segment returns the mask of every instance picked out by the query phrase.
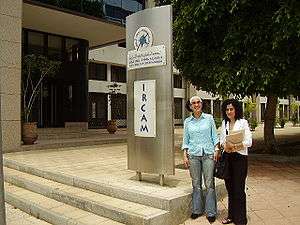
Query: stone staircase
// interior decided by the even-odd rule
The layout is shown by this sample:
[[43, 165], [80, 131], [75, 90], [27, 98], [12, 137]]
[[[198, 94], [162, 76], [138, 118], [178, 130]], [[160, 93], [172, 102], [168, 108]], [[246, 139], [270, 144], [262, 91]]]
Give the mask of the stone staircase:
[[[4, 164], [5, 188], [5, 196], [6, 202], [20, 209], [25, 212], [45, 221], [52, 224], [124, 224], [147, 225], [174, 225], [182, 223], [187, 219], [190, 214], [191, 192], [175, 191], [174, 195], [164, 196], [155, 193], [143, 192], [134, 188], [123, 187], [122, 184], [111, 183], [111, 184], [96, 182], [62, 173], [44, 170], [27, 164], [23, 164], [17, 161], [5, 159]], [[217, 190], [219, 194], [218, 198], [225, 194], [223, 185], [217, 185]]]
[[78, 128], [39, 128], [38, 131], [38, 137], [40, 140], [59, 139], [80, 138], [86, 137], [88, 136], [88, 132], [89, 131]]
[[87, 146], [107, 144], [120, 143], [125, 143], [127, 140], [127, 136], [126, 129], [119, 129], [116, 134], [110, 134], [104, 129], [91, 129], [84, 131], [80, 129], [72, 128], [38, 128], [38, 139], [34, 145], [22, 145], [18, 151], [29, 151], [34, 150], [53, 149], [70, 147]]

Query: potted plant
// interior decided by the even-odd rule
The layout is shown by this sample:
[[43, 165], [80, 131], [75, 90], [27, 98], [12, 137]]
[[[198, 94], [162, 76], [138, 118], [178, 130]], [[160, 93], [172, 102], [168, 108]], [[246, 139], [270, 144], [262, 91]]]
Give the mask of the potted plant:
[[116, 119], [110, 119], [112, 120], [108, 120], [107, 127], [107, 131], [111, 134], [113, 134], [117, 131], [118, 127], [117, 129], [117, 125], [116, 121], [117, 123]]
[[37, 132], [37, 122], [32, 121], [32, 108], [35, 102], [37, 96], [40, 91], [42, 80], [47, 76], [53, 75], [57, 72], [59, 68], [60, 62], [54, 61], [48, 59], [44, 56], [31, 54], [32, 55], [27, 55], [23, 58], [22, 67], [22, 110], [23, 110], [22, 114], [23, 118], [22, 129], [22, 139], [25, 144], [34, 144], [38, 137]]

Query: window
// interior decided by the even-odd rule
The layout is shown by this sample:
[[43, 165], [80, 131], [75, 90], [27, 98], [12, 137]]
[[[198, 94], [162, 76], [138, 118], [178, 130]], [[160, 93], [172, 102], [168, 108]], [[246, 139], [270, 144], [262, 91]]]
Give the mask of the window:
[[182, 88], [182, 77], [179, 75], [173, 75], [174, 84], [174, 88]]
[[71, 62], [74, 62], [79, 60], [79, 44], [80, 44], [78, 40], [67, 38], [66, 39], [66, 47], [67, 57], [68, 55], [67, 60]]
[[119, 82], [126, 83], [126, 68], [124, 67], [112, 66], [111, 69], [111, 81], [114, 82]]
[[62, 38], [58, 36], [49, 35], [48, 38], [48, 55], [50, 59], [57, 60], [61, 60], [62, 58]]
[[107, 119], [107, 95], [102, 93], [89, 93], [89, 128], [104, 128], [106, 127]]
[[174, 98], [174, 102], [175, 110], [174, 109], [175, 113], [174, 111], [175, 117], [175, 119], [182, 119], [182, 99], [180, 98]]
[[266, 104], [265, 103], [261, 103], [261, 120], [264, 121], [264, 117], [266, 108]]
[[288, 105], [284, 105], [284, 118], [288, 118], [288, 114], [289, 108], [288, 110]]
[[111, 107], [112, 119], [125, 119], [126, 121], [127, 115], [127, 95], [125, 94], [112, 94], [111, 97]]
[[283, 113], [284, 107], [281, 103], [279, 106], [279, 117], [282, 118], [283, 118]]
[[104, 5], [105, 11], [105, 15], [110, 19], [122, 22], [124, 22], [127, 16], [144, 8], [145, 1], [137, 0], [139, 1], [133, 0], [106, 0]]
[[30, 31], [29, 33], [28, 31], [28, 54], [32, 54], [43, 55], [44, 53], [44, 34]]
[[106, 64], [92, 63], [90, 61], [89, 66], [89, 79], [96, 80], [101, 80], [106, 81], [107, 79], [107, 66]]

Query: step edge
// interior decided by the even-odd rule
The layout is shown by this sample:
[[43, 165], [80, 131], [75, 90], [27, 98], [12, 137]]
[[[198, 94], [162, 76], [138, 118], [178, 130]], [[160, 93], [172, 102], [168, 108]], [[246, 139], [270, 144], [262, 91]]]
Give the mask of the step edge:
[[[69, 193], [65, 191], [42, 184], [25, 179], [18, 176], [6, 175], [5, 180], [9, 183], [32, 192], [40, 194], [46, 197], [80, 209], [91, 213], [117, 221], [123, 223], [130, 223], [130, 221], [134, 221], [134, 223], [142, 224], [147, 223], [155, 218], [155, 217], [160, 216], [167, 215], [169, 212], [159, 209], [162, 212], [157, 212], [153, 214], [149, 215], [145, 215], [136, 213], [132, 211], [125, 210], [105, 203], [94, 201], [90, 199], [85, 199], [85, 198], [72, 193]], [[111, 215], [108, 217], [104, 215]]]
[[[51, 180], [60, 183], [84, 189], [95, 192], [101, 194], [109, 195], [109, 196], [137, 203], [142, 204], [156, 208], [169, 211], [170, 209], [170, 201], [173, 199], [166, 198], [162, 198], [158, 196], [151, 196], [146, 193], [138, 192], [134, 190], [123, 189], [118, 186], [114, 186], [110, 184], [101, 183], [92, 181], [87, 179], [79, 178], [75, 176], [63, 174], [58, 172], [54, 172], [40, 169], [33, 166], [30, 166], [11, 159], [5, 159], [4, 157], [3, 164], [4, 166], [19, 171], [37, 176], [42, 178]], [[130, 198], [126, 197], [126, 193], [132, 194], [136, 198]], [[150, 199], [153, 204], [149, 205]], [[114, 192], [111, 191], [114, 190]]]
[[39, 204], [37, 203], [13, 194], [8, 191], [5, 191], [5, 201], [10, 204], [26, 213], [35, 217], [35, 218], [43, 220], [51, 224], [63, 225], [70, 224], [76, 225], [80, 224], [84, 224], [83, 223], [79, 223], [75, 220], [62, 214], [55, 212], [51, 211], [51, 209], [47, 209], [43, 207]]

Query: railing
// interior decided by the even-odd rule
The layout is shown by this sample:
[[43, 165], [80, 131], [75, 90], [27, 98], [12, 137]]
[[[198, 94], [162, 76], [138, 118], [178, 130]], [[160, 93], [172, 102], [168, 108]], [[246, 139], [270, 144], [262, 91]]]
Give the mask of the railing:
[[58, 7], [64, 9], [66, 9], [78, 12], [92, 16], [99, 17], [97, 18], [102, 18], [104, 17], [103, 6], [103, 1], [101, 0], [32, 0], [34, 1]]

